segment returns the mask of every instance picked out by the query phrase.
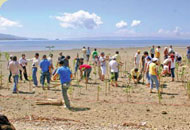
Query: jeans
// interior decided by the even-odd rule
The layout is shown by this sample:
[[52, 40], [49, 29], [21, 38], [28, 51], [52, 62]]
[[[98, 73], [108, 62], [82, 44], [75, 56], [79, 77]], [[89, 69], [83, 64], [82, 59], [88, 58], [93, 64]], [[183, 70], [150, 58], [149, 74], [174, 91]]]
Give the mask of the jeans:
[[36, 87], [38, 85], [37, 76], [36, 72], [37, 74], [37, 67], [33, 67], [32, 70], [32, 75], [33, 83]]
[[62, 84], [62, 94], [65, 104], [67, 108], [70, 108], [70, 101], [67, 94], [67, 91], [70, 85], [70, 82]]
[[[26, 66], [24, 66], [22, 67], [24, 71], [23, 72], [25, 80], [29, 80], [28, 79], [27, 73]], [[20, 80], [22, 80], [22, 71], [20, 69]]]
[[89, 69], [85, 69], [84, 72], [84, 76], [86, 79], [86, 76], [89, 80], [90, 74], [92, 69], [90, 67]]
[[18, 75], [14, 75], [16, 76], [13, 76], [14, 82], [13, 88], [13, 92], [17, 92], [17, 88], [19, 76]]
[[156, 75], [151, 75], [150, 73], [150, 85], [151, 89], [153, 89], [153, 85], [155, 81], [156, 87], [156, 89], [159, 90], [159, 82]]
[[148, 71], [146, 74], [147, 82], [150, 83], [150, 76]]
[[172, 78], [175, 78], [175, 68], [171, 68], [171, 74]]
[[45, 80], [46, 79], [47, 79], [47, 83], [50, 84], [50, 73], [48, 72], [42, 72], [41, 74], [40, 81], [42, 85], [43, 86], [44, 86]]

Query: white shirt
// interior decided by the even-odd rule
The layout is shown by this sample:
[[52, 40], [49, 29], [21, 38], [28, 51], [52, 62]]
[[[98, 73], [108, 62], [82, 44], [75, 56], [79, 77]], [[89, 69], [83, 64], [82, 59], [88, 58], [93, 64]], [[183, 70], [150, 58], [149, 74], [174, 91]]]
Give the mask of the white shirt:
[[48, 60], [52, 66], [53, 62], [53, 61], [51, 57], [48, 57]]
[[39, 57], [38, 59], [34, 58], [31, 59], [32, 63], [32, 67], [38, 67], [40, 62], [40, 61]]
[[110, 69], [111, 67], [111, 72], [118, 72], [118, 64], [116, 60], [111, 60], [109, 63]]
[[136, 60], [136, 64], [139, 64], [140, 62], [140, 54], [136, 53], [135, 56]]
[[106, 62], [104, 57], [101, 57], [99, 58], [100, 62], [101, 67], [102, 66], [106, 66]]
[[23, 67], [27, 65], [27, 60], [22, 58], [22, 56], [19, 60], [19, 64], [23, 66]]
[[18, 75], [19, 75], [19, 70], [23, 70], [18, 61], [12, 61], [10, 62], [8, 67], [11, 72], [13, 76]]
[[171, 53], [173, 50], [174, 52], [173, 48], [169, 48], [169, 51], [167, 52]]
[[176, 64], [175, 58], [173, 62], [171, 58], [170, 57], [171, 65], [171, 69], [174, 68], [175, 68], [175, 62]]

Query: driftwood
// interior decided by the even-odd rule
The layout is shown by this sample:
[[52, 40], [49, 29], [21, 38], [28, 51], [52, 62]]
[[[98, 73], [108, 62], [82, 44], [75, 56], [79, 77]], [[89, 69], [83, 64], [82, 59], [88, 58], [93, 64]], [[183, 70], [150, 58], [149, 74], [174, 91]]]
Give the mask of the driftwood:
[[48, 99], [46, 100], [40, 100], [36, 101], [36, 104], [39, 105], [62, 105], [65, 103], [61, 100], [55, 99]]

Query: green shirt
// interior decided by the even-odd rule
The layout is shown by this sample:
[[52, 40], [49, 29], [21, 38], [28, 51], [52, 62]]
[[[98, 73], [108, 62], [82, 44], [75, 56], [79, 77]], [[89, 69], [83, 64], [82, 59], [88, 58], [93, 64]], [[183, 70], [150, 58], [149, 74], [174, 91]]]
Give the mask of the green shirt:
[[98, 52], [97, 51], [93, 51], [92, 56], [94, 59], [96, 55], [97, 56], [98, 56]]

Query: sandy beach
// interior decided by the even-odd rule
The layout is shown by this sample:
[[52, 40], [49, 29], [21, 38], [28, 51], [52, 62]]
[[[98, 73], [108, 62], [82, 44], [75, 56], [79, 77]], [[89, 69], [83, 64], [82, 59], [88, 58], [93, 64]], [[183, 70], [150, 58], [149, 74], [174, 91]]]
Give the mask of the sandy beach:
[[[105, 52], [106, 55], [114, 55], [117, 50], [119, 51], [124, 64], [119, 79], [119, 87], [110, 86], [109, 83], [100, 81], [97, 76], [94, 75], [92, 69], [91, 78], [87, 87], [83, 80], [79, 85], [76, 80], [72, 80], [72, 85], [69, 93], [69, 97], [71, 101], [72, 111], [66, 109], [62, 106], [50, 105], [36, 105], [36, 100], [53, 99], [62, 99], [60, 83], [57, 81], [52, 82], [49, 90], [44, 90], [40, 87], [35, 89], [35, 94], [33, 94], [31, 89], [32, 81], [30, 82], [19, 81], [19, 90], [24, 93], [12, 94], [12, 88], [13, 84], [8, 83], [8, 76], [9, 72], [7, 69], [7, 62], [3, 55], [1, 64], [2, 62], [3, 85], [0, 89], [0, 113], [6, 115], [17, 130], [78, 130], [84, 129], [97, 130], [109, 130], [113, 129], [118, 130], [162, 130], [186, 130], [190, 129], [190, 100], [188, 99], [187, 92], [185, 87], [186, 83], [183, 83], [180, 77], [175, 82], [171, 82], [171, 77], [166, 77], [162, 78], [162, 82], [164, 85], [162, 98], [159, 104], [158, 93], [149, 93], [149, 89], [143, 84], [135, 84], [131, 81], [130, 85], [132, 86], [131, 92], [126, 92], [126, 85], [128, 81], [125, 71], [130, 72], [134, 65], [134, 56], [137, 50], [140, 49], [142, 54], [145, 50], [149, 51], [151, 49], [147, 47], [148, 48], [131, 48], [109, 49], [102, 49], [98, 48], [98, 52]], [[81, 58], [82, 55], [81, 49], [76, 50], [58, 51], [52, 51], [54, 56], [53, 61], [55, 66], [59, 52], [63, 52], [63, 55], [71, 55], [70, 66], [73, 71], [73, 60], [79, 52]], [[20, 57], [22, 53], [25, 53], [28, 59], [33, 58], [35, 51], [31, 51], [29, 52], [15, 52], [9, 54]], [[174, 50], [184, 57], [186, 53], [186, 47], [174, 47]], [[31, 65], [31, 61], [26, 68], [30, 78], [32, 74]], [[39, 53], [41, 58], [43, 54], [49, 55], [49, 51], [40, 51]], [[189, 68], [185, 75], [186, 78], [184, 80], [188, 79], [190, 73]], [[161, 56], [163, 59], [163, 46], [161, 49]], [[98, 89], [99, 88], [99, 99], [97, 102]], [[38, 80], [40, 76], [40, 72], [38, 70]], [[108, 74], [105, 79], [109, 79]], [[153, 91], [156, 92], [155, 88]]]

